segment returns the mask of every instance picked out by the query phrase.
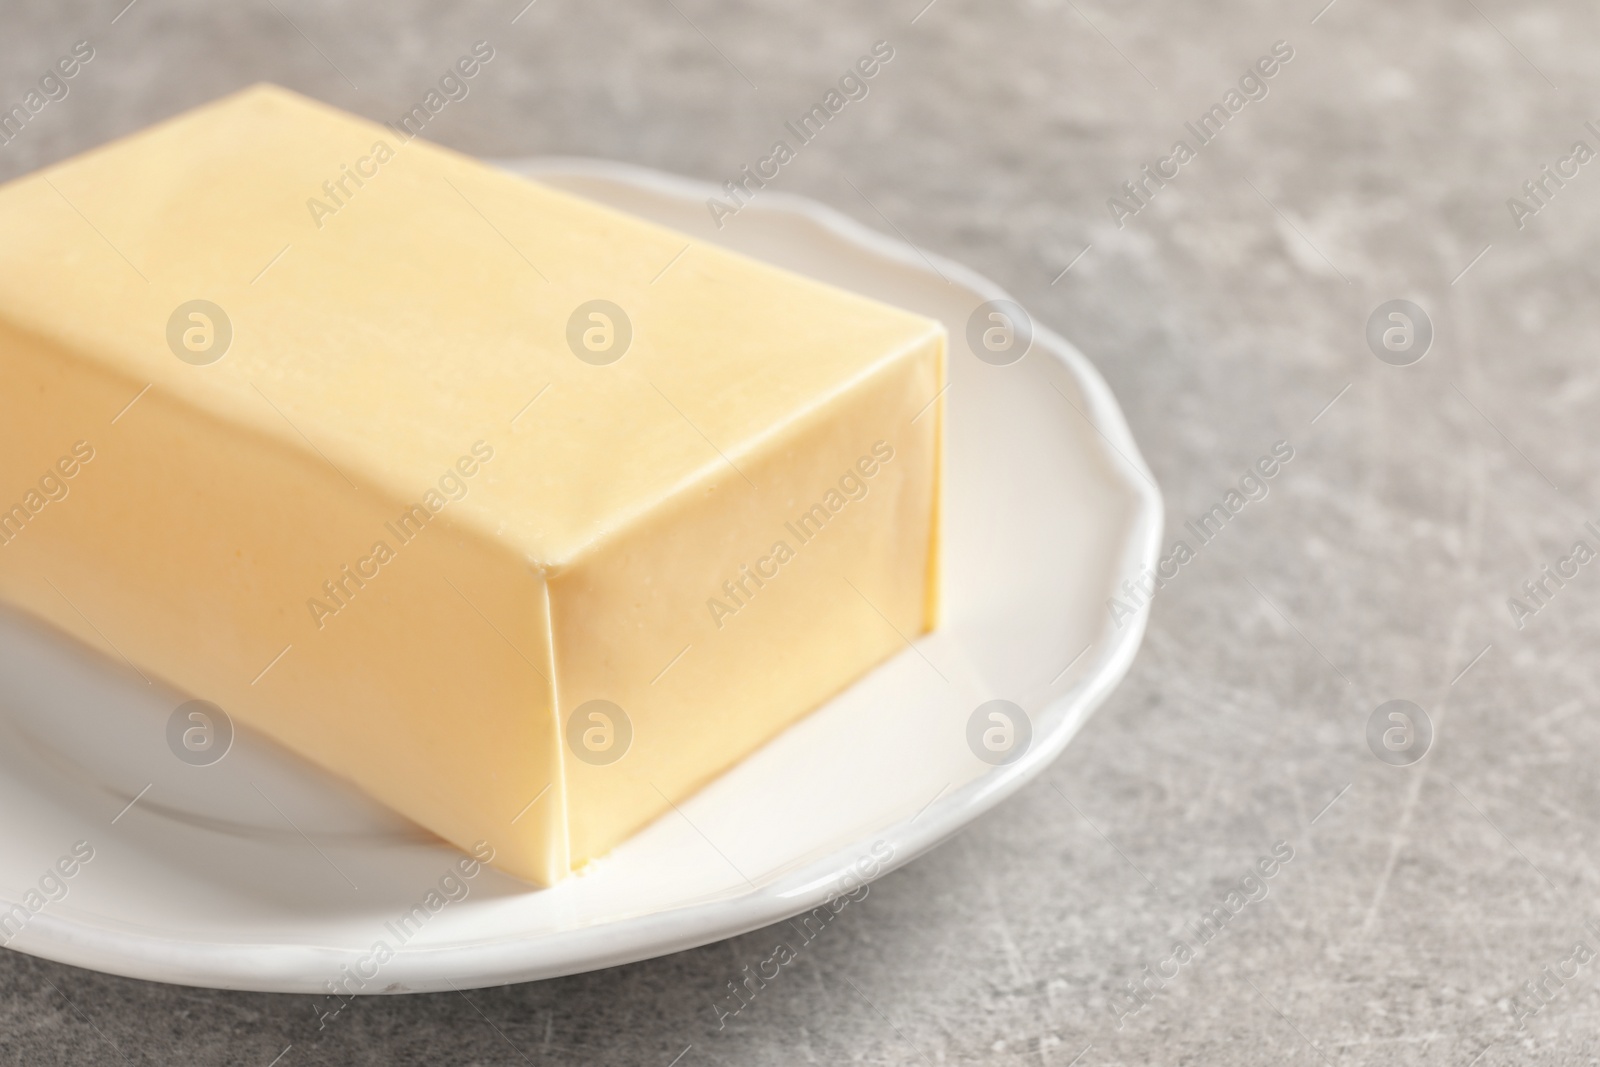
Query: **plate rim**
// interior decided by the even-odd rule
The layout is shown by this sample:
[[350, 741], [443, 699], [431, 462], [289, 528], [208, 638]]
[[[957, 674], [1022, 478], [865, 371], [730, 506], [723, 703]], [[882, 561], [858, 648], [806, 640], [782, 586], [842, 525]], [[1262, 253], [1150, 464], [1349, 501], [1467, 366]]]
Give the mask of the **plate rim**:
[[[866, 882], [905, 866], [1015, 793], [1049, 767], [1126, 675], [1142, 642], [1149, 612], [1139, 611], [1122, 626], [1114, 626], [1108, 610], [1089, 650], [1093, 654], [1078, 680], [1036, 712], [1034, 741], [1020, 759], [994, 768], [933, 800], [916, 814], [812, 859], [749, 891], [554, 933], [511, 935], [401, 951], [394, 959], [410, 957], [407, 978], [356, 995], [423, 993], [486, 987], [553, 978], [645, 960], [741, 935], [825, 905], [842, 879], [877, 842], [893, 850]], [[288, 993], [327, 992], [323, 978], [365, 954], [362, 949], [288, 942], [186, 941], [43, 912], [29, 925], [36, 935], [16, 951], [120, 976], [196, 987]], [[1079, 412], [1109, 445], [1106, 464], [1134, 500], [1118, 560], [1118, 573], [1134, 576], [1157, 565], [1164, 522], [1164, 501], [1114, 395], [1094, 365], [1065, 337], [1032, 318], [1033, 342], [1026, 355], [1052, 359], [1069, 373], [1085, 404]], [[988, 300], [1016, 301], [1004, 288], [966, 265], [891, 237], [809, 197], [773, 189], [741, 208], [761, 214], [796, 214], [847, 243], [919, 273], [943, 275]], [[698, 200], [722, 194], [712, 183], [626, 162], [573, 156], [535, 156], [484, 162], [526, 177], [567, 174], [608, 180], [679, 198]], [[1040, 719], [1054, 723], [1048, 731], [1036, 728]]]

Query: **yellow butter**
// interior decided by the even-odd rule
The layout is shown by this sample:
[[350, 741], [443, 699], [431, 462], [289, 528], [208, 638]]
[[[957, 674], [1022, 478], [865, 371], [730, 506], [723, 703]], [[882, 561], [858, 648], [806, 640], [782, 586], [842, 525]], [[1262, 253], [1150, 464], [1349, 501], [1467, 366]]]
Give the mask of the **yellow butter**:
[[938, 323], [788, 274], [483, 165], [275, 88], [262, 85], [0, 188], [0, 554], [0, 599], [224, 710], [465, 849], [487, 840], [504, 870], [546, 885], [629, 836], [935, 623], [943, 333]]

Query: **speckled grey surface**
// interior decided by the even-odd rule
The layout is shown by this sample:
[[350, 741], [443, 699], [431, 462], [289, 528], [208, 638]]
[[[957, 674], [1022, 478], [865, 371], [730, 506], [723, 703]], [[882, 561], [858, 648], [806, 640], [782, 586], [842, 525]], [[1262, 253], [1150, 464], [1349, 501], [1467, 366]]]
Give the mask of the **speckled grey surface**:
[[[1596, 888], [1600, 566], [1585, 566], [1517, 629], [1506, 601], [1572, 548], [1597, 510], [1600, 164], [1582, 165], [1520, 229], [1506, 201], [1600, 127], [1599, 8], [1574, 2], [1257, 2], [936, 0], [878, 4], [546, 1], [442, 5], [145, 0], [57, 6], [40, 1], [0, 10], [0, 100], [11, 102], [78, 38], [97, 51], [72, 88], [0, 151], [0, 177], [15, 176], [263, 78], [379, 119], [398, 117], [473, 40], [489, 39], [498, 55], [469, 97], [430, 125], [429, 136], [477, 155], [592, 154], [720, 181], [765, 152], [782, 120], [804, 111], [877, 39], [896, 49], [870, 91], [783, 171], [781, 184], [884, 226], [851, 183], [913, 240], [992, 275], [1087, 352], [1114, 387], [1168, 499], [1170, 543], [1280, 440], [1295, 458], [1157, 597], [1147, 643], [1125, 684], [1042, 780], [927, 857], [884, 879], [721, 1030], [711, 1006], [742, 967], [770, 954], [775, 930], [588, 976], [473, 992], [362, 1001], [319, 1033], [309, 997], [208, 992], [108, 977], [0, 953], [0, 1062], [22, 1064], [497, 1064], [1037, 1063], [1042, 1064], [1589, 1064], [1600, 1055], [1600, 962], [1581, 959]], [[1251, 103], [1119, 229], [1106, 203], [1281, 40], [1295, 53]], [[1423, 305], [1436, 332], [1426, 359], [1405, 368], [1379, 362], [1364, 340], [1369, 313], [1397, 296]], [[1391, 697], [1424, 706], [1436, 737], [1420, 763], [1388, 767], [1368, 750], [1367, 718]], [[1171, 963], [1172, 946], [1280, 841], [1294, 856], [1191, 962]], [[1133, 1015], [1125, 989], [1148, 966], [1172, 974]]]

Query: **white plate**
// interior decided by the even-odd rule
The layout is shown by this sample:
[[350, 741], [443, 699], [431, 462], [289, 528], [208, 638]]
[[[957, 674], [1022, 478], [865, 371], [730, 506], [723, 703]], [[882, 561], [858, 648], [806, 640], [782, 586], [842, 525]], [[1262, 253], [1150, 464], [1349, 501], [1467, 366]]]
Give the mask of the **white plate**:
[[[1044, 770], [1128, 669], [1142, 635], [1144, 613], [1115, 625], [1106, 604], [1122, 582], [1156, 563], [1162, 502], [1112, 395], [1088, 361], [1063, 339], [1036, 324], [1030, 352], [1007, 367], [980, 362], [965, 342], [969, 318], [980, 303], [1005, 295], [986, 279], [806, 200], [766, 190], [719, 231], [705, 205], [714, 187], [635, 168], [591, 161], [539, 160], [512, 168], [683, 232], [945, 321], [952, 339], [948, 412], [944, 626], [872, 673], [589, 869], [555, 888], [538, 892], [488, 869], [476, 875], [402, 944], [395, 922], [450, 873], [460, 854], [267, 742], [242, 732], [225, 758], [206, 768], [177, 761], [164, 740], [169, 716], [184, 698], [131, 680], [124, 667], [0, 614], [0, 897], [20, 902], [30, 887], [68, 892], [31, 915], [10, 945], [24, 952], [111, 973], [184, 984], [282, 992], [319, 992], [354, 968], [366, 979], [359, 992], [431, 991], [552, 977], [683, 950], [794, 916], [929, 849]], [[1032, 739], [1023, 757], [1000, 767], [979, 760], [967, 744], [967, 721], [979, 704], [997, 697], [1017, 702], [1031, 717]], [[90, 842], [94, 858], [59, 882], [47, 872], [80, 841]]]

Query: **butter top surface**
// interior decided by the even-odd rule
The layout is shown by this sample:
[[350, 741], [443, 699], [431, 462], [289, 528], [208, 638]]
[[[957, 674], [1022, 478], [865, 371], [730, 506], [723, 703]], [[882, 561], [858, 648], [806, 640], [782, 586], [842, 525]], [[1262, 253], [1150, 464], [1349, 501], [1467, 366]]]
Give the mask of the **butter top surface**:
[[[857, 380], [939, 334], [937, 322], [802, 278], [514, 176], [271, 86], [258, 86], [0, 188], [0, 321], [126, 378], [130, 400], [144, 386], [260, 434], [404, 505], [420, 500], [476, 441], [488, 441], [496, 454], [449, 510], [451, 519], [508, 544], [537, 565], [558, 568], [659, 500], [696, 482], [712, 487], [738, 477], [738, 459]], [[168, 344], [168, 321], [179, 306], [198, 298], [222, 307], [232, 326], [232, 344], [220, 361], [199, 367], [179, 360]], [[576, 308], [599, 298], [623, 308], [633, 331], [625, 356], [608, 366], [585, 363], [569, 347], [568, 326]], [[80, 436], [117, 412], [85, 412]]]

